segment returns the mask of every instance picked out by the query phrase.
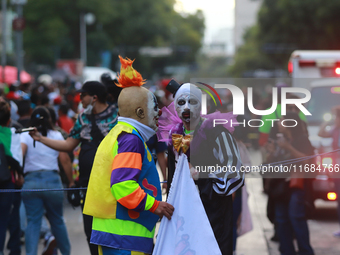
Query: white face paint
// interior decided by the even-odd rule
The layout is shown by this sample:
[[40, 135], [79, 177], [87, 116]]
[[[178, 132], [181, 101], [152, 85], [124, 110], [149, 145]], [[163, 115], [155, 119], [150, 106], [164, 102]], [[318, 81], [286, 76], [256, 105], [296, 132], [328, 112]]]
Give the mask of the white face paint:
[[189, 93], [185, 93], [181, 95], [177, 98], [176, 105], [176, 110], [177, 114], [181, 119], [184, 122], [191, 123], [189, 122], [194, 122], [200, 118], [201, 102], [194, 97], [194, 96]]
[[158, 130], [158, 119], [161, 114], [161, 112], [158, 106], [157, 100], [153, 93], [150, 92], [148, 95], [147, 115], [148, 123], [147, 125], [151, 128], [156, 131]]

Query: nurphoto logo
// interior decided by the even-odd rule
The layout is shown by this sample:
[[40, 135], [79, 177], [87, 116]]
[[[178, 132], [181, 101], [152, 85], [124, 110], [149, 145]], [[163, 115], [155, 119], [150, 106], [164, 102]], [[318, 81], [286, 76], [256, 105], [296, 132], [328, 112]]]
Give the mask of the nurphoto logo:
[[[211, 96], [216, 106], [216, 101], [211, 93], [206, 88], [209, 88], [215, 94], [222, 105], [220, 97], [215, 89], [228, 89], [232, 95], [233, 101], [233, 115], [244, 115], [244, 107], [245, 97], [241, 89], [234, 85], [228, 84], [215, 84], [213, 87], [205, 83], [197, 82], [201, 85], [207, 87], [204, 88], [198, 87], [203, 91], [202, 95], [201, 114], [206, 115], [208, 110], [207, 103], [207, 95]], [[311, 99], [311, 95], [310, 91], [304, 88], [290, 87], [281, 88], [281, 116], [286, 116], [286, 107], [288, 104], [292, 104], [296, 106], [304, 115], [312, 115], [305, 107], [303, 104], [306, 103]], [[272, 87], [272, 104], [269, 109], [261, 110], [255, 109], [253, 102], [253, 88], [248, 86], [247, 91], [247, 105], [250, 112], [256, 115], [262, 116], [271, 114], [276, 111], [278, 104], [278, 88]], [[251, 127], [260, 127], [264, 125], [264, 121], [260, 119], [251, 119], [246, 122], [245, 120], [242, 122], [233, 122], [232, 120], [220, 119], [214, 119], [214, 127], [217, 125], [224, 125], [229, 123], [231, 127], [237, 125], [241, 125], [245, 126], [247, 124]], [[285, 119], [281, 120], [282, 125], [286, 127], [294, 127], [298, 124], [295, 120], [291, 119]], [[296, 93], [303, 94], [306, 96], [302, 98], [297, 98], [291, 99], [286, 96], [290, 93]], [[280, 119], [276, 118], [277, 119], [265, 119], [265, 121], [270, 121], [273, 128], [275, 121], [280, 121]], [[286, 123], [291, 123], [291, 122], [295, 123], [289, 125]]]

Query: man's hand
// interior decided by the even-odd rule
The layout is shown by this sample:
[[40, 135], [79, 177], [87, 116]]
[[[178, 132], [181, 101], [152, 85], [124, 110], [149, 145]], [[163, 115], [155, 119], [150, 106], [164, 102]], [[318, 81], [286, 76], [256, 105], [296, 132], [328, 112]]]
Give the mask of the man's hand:
[[283, 137], [279, 137], [277, 140], [277, 142], [278, 146], [279, 146], [284, 149], [288, 149], [289, 145], [290, 145], [288, 141]]
[[269, 153], [275, 151], [276, 147], [275, 149], [275, 141], [273, 139], [269, 138], [267, 143], [265, 144], [265, 148], [268, 154], [269, 151]]
[[29, 134], [35, 141], [40, 141], [42, 136], [38, 131], [36, 128], [35, 129], [34, 131], [30, 131]]
[[167, 182], [164, 182], [162, 185], [162, 190], [165, 190], [163, 194], [165, 194], [167, 189]]
[[158, 215], [161, 219], [164, 216], [168, 218], [170, 221], [173, 214], [174, 208], [171, 204], [164, 202], [161, 201], [158, 206], [154, 212], [154, 214]]
[[74, 181], [70, 182], [69, 183], [68, 188], [72, 188], [77, 186], [75, 184]]
[[194, 168], [191, 164], [190, 162], [189, 164], [190, 172], [191, 176], [195, 181], [199, 179], [199, 172], [195, 169], [197, 168]]
[[16, 171], [15, 174], [15, 185], [20, 188], [23, 186], [24, 182], [24, 178], [20, 173], [19, 175]]

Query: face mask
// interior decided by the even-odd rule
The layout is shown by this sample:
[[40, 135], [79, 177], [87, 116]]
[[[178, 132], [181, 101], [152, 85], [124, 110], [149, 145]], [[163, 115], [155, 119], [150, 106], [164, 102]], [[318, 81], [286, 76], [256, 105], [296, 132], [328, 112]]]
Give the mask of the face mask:
[[147, 115], [148, 121], [148, 126], [154, 130], [157, 131], [158, 129], [158, 125], [159, 111], [157, 100], [155, 96], [150, 91], [149, 95], [148, 104], [148, 117]]
[[94, 103], [92, 106], [93, 100], [93, 98], [91, 98], [91, 101], [89, 105], [84, 109], [84, 113], [87, 114], [92, 114], [92, 109], [93, 111]]
[[182, 121], [185, 122], [190, 123], [188, 122], [193, 122], [199, 118], [200, 118], [200, 113], [201, 105], [199, 101], [193, 96], [190, 94], [184, 94], [180, 96], [179, 96], [176, 102], [176, 110], [177, 114]]

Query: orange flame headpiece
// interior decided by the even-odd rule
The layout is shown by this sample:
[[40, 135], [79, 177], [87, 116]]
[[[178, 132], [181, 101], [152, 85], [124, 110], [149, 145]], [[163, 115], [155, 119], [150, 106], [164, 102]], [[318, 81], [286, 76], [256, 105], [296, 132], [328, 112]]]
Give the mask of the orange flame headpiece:
[[120, 56], [119, 56], [121, 64], [121, 68], [120, 72], [118, 76], [118, 80], [119, 84], [115, 84], [118, 86], [124, 88], [134, 86], [142, 86], [145, 82], [145, 81], [139, 72], [138, 72], [132, 67], [132, 63], [135, 61], [128, 58], [124, 59]]

